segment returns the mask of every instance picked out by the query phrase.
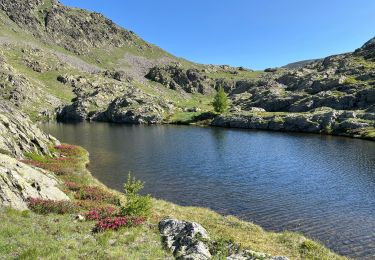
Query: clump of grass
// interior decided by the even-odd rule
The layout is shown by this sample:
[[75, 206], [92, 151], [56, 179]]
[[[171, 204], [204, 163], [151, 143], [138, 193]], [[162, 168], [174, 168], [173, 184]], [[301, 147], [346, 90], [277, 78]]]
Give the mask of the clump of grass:
[[360, 83], [360, 81], [359, 81], [354, 77], [350, 77], [352, 76], [348, 77], [347, 77], [343, 83], [343, 84], [348, 85], [354, 85]]
[[235, 244], [235, 242], [231, 239], [226, 239], [220, 238], [219, 240], [210, 242], [211, 241], [202, 241], [207, 243], [209, 243], [209, 245], [210, 253], [219, 259], [224, 258], [224, 259], [227, 257], [240, 251], [241, 247], [240, 245]]
[[71, 174], [76, 164], [79, 163], [79, 159], [84, 155], [85, 151], [81, 148], [77, 146], [62, 144], [54, 148], [58, 153], [60, 157], [48, 157], [35, 153], [26, 153], [25, 156], [28, 159], [21, 161], [30, 165], [47, 170], [54, 173], [58, 175], [62, 175]]
[[57, 146], [56, 145], [55, 149], [60, 152], [61, 156], [70, 157], [78, 157], [82, 156], [85, 152], [83, 149], [77, 146], [73, 145], [66, 144], [62, 144]]

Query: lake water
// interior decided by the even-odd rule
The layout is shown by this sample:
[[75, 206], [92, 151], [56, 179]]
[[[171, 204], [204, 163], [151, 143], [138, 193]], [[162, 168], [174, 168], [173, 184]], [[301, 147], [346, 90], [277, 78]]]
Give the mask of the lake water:
[[284, 230], [299, 231], [320, 241], [340, 254], [362, 259], [375, 259], [375, 142], [340, 137], [212, 128], [204, 128], [184, 126], [134, 126], [93, 123], [84, 123], [76, 125], [60, 124], [46, 124], [41, 127], [62, 141], [83, 146], [90, 152], [90, 169], [95, 177], [110, 187], [121, 190], [130, 170], [136, 177], [146, 182], [144, 193], [182, 205], [188, 205], [208, 207], [222, 214], [231, 214], [258, 224], [268, 230], [280, 231]]

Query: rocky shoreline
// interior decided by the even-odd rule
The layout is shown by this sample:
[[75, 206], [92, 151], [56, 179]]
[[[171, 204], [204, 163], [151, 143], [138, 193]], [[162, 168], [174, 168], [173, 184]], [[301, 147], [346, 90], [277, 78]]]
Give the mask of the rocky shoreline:
[[245, 115], [241, 114], [221, 115], [214, 118], [211, 123], [211, 126], [232, 128], [253, 129], [286, 132], [292, 132], [309, 133], [329, 135], [345, 136], [355, 138], [371, 140], [375, 140], [375, 131], [373, 121], [374, 115], [369, 113], [358, 114], [353, 111], [345, 111], [325, 110], [312, 113], [306, 113], [270, 114], [255, 114]]

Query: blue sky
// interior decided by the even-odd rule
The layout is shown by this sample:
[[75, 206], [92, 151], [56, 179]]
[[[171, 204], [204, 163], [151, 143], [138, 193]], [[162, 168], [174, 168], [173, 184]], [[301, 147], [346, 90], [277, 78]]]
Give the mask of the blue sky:
[[143, 0], [60, 0], [66, 5], [83, 8], [102, 13], [120, 25], [135, 32], [145, 40], [157, 45], [177, 56], [201, 63], [212, 64], [228, 64], [234, 66], [244, 66], [255, 69], [285, 65], [291, 62], [307, 59], [324, 57], [329, 55], [352, 51], [360, 46], [375, 35], [375, 0], [316, 0], [312, 1], [294, 0]]

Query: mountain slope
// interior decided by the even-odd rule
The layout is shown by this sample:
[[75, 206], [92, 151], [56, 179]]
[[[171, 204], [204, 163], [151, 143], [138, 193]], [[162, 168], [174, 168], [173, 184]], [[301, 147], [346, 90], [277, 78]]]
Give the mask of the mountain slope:
[[[54, 0], [0, 0], [0, 42], [1, 46], [0, 61], [1, 98], [19, 108], [36, 120], [57, 118], [63, 121], [76, 121], [91, 120], [123, 123], [148, 124], [168, 122], [193, 122], [205, 117], [208, 124], [215, 117], [210, 104], [216, 88], [223, 87], [231, 99], [230, 113], [213, 121], [214, 125], [232, 126], [273, 130], [300, 131], [337, 134], [373, 138], [375, 93], [374, 86], [375, 79], [374, 40], [370, 41], [353, 53], [333, 56], [305, 64], [294, 69], [283, 68], [270, 72], [253, 71], [242, 67], [234, 68], [224, 65], [220, 66], [196, 64], [176, 57], [151, 44], [147, 43], [132, 32], [118, 26], [100, 14], [79, 9], [66, 7]], [[234, 116], [240, 122], [231, 123]], [[256, 123], [249, 124], [249, 119]]]

